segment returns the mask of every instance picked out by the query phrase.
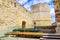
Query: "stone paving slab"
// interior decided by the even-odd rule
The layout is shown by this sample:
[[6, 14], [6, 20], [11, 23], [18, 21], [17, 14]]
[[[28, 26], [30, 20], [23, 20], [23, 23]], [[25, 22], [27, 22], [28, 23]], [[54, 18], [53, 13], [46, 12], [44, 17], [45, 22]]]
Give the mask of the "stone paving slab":
[[38, 39], [30, 38], [26, 38], [14, 37], [7, 37], [3, 38], [0, 38], [0, 40], [40, 40]]

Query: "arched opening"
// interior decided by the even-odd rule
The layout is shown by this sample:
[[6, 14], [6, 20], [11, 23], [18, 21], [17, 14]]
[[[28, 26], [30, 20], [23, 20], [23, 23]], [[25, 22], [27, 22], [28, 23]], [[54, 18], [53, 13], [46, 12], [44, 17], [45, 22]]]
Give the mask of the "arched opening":
[[22, 21], [22, 28], [23, 30], [26, 26], [26, 22], [24, 21]]

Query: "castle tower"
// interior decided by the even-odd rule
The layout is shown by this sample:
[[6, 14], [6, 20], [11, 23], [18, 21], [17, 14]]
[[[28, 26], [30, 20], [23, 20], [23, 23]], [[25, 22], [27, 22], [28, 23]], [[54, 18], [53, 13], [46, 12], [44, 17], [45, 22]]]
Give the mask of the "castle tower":
[[54, 3], [55, 13], [56, 17], [54, 18], [56, 18], [56, 22], [60, 22], [60, 0], [54, 0], [53, 3]]
[[31, 12], [34, 14], [30, 14], [33, 16], [34, 20], [35, 23], [36, 21], [36, 25], [39, 26], [47, 26], [51, 25], [51, 21], [50, 14], [50, 9], [48, 5], [49, 4], [40, 3], [38, 4], [32, 5], [31, 8]]
[[55, 29], [60, 30], [60, 0], [53, 0], [55, 12], [55, 17], [57, 25], [57, 28]]

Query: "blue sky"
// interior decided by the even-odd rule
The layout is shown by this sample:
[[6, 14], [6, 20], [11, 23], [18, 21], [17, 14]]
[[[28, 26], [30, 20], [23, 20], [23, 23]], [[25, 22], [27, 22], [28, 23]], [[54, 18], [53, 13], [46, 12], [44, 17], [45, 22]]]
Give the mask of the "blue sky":
[[46, 3], [50, 6], [50, 10], [51, 18], [51, 22], [54, 23], [55, 22], [55, 18], [54, 7], [52, 0], [17, 0], [20, 4], [28, 10], [30, 10], [30, 6], [35, 4], [42, 3]]

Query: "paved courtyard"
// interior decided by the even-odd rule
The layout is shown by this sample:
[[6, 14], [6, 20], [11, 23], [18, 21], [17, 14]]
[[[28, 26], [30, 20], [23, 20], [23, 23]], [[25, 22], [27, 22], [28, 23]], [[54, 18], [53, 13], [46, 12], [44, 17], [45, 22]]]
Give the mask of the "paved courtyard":
[[[6, 38], [1, 38], [0, 40], [42, 40], [40, 39], [30, 38], [23, 38], [11, 37], [4, 37]], [[43, 40], [60, 40], [60, 39], [41, 39]]]
[[0, 40], [38, 40], [40, 39], [28, 38], [22, 38], [18, 37], [20, 38], [16, 37], [4, 37], [6, 38], [1, 38]]

